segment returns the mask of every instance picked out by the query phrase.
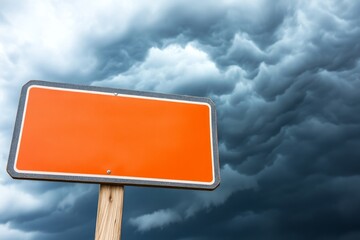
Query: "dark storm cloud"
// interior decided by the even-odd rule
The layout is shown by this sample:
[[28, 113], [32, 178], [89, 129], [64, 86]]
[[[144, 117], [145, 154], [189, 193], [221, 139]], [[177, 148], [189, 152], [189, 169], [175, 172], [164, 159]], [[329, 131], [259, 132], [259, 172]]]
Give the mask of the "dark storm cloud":
[[[200, 49], [204, 50], [222, 67], [237, 65], [248, 73], [244, 75], [232, 93], [221, 98], [213, 96], [219, 106], [220, 140], [224, 145], [221, 155], [223, 164], [228, 162], [240, 172], [251, 175], [258, 181], [259, 191], [239, 191], [231, 197], [227, 204], [219, 207], [223, 212], [211, 212], [214, 218], [220, 215], [231, 220], [207, 234], [197, 232], [191, 233], [184, 237], [197, 237], [235, 239], [243, 235], [248, 239], [261, 239], [267, 237], [278, 239], [302, 239], [306, 237], [334, 239], [354, 239], [358, 236], [359, 220], [354, 213], [359, 211], [355, 204], [358, 198], [355, 190], [344, 185], [358, 186], [359, 161], [360, 153], [357, 149], [359, 145], [359, 106], [360, 98], [356, 91], [359, 87], [359, 31], [356, 27], [358, 22], [351, 13], [345, 15], [343, 10], [334, 5], [315, 3], [308, 6], [300, 4], [294, 12], [292, 7], [283, 18], [269, 25], [269, 34], [271, 41], [262, 37], [258, 38], [255, 31], [240, 27], [231, 29], [229, 44], [217, 48], [212, 46], [212, 41], [201, 37], [195, 38]], [[191, 220], [169, 228], [166, 237], [182, 236], [175, 229], [181, 224], [186, 226]], [[242, 200], [248, 193], [257, 203], [251, 201], [245, 202], [246, 208], [241, 209]], [[157, 234], [153, 232], [146, 236], [161, 237], [162, 231]], [[195, 222], [205, 224], [199, 215]]]
[[[350, 199], [358, 200], [358, 195], [349, 186], [358, 186], [358, 174], [360, 170], [359, 157], [359, 113], [359, 60], [360, 54], [358, 40], [360, 31], [354, 30], [357, 22], [350, 19], [338, 19], [337, 12], [326, 12], [330, 9], [307, 9], [306, 13], [298, 12], [299, 17], [288, 21], [288, 31], [292, 31], [293, 36], [284, 36], [268, 50], [267, 56], [271, 57], [273, 51], [279, 46], [292, 48], [274, 64], [261, 66], [257, 75], [252, 79], [255, 92], [251, 92], [247, 95], [234, 93], [223, 106], [220, 111], [221, 138], [227, 148], [223, 153], [223, 160], [231, 162], [239, 171], [256, 176], [261, 190], [255, 193], [257, 204], [238, 214], [231, 223], [233, 234], [226, 239], [236, 239], [236, 236], [244, 236], [248, 239], [261, 239], [265, 237], [277, 239], [291, 239], [318, 238], [337, 239], [341, 238], [354, 239], [358, 238], [359, 220], [356, 214], [359, 210]], [[241, 199], [245, 195], [240, 193], [236, 195], [239, 202], [232, 205], [234, 209], [241, 204]], [[280, 45], [287, 37], [291, 37], [286, 47]], [[256, 228], [262, 230], [263, 234], [255, 231]], [[300, 29], [307, 25], [304, 30]]]
[[[0, 221], [5, 223], [12, 229], [21, 229], [22, 232], [28, 232], [33, 234], [34, 238], [55, 239], [59, 239], [65, 236], [78, 237], [93, 236], [95, 227], [95, 218], [97, 206], [97, 198], [98, 194], [97, 187], [89, 185], [82, 185], [59, 183], [54, 183], [42, 184], [39, 182], [30, 182], [22, 186], [18, 187], [18, 189], [13, 195], [13, 204], [17, 209], [9, 205], [7, 210], [1, 215]], [[31, 195], [25, 193], [28, 188], [32, 189]], [[15, 201], [16, 197], [21, 199]]]
[[[109, 26], [115, 32], [97, 35], [100, 29], [81, 33], [77, 41], [79, 61], [71, 61], [72, 55], [60, 55], [74, 64], [58, 61], [40, 68], [41, 64], [34, 65], [40, 76], [55, 77], [49, 80], [75, 81], [98, 85], [203, 96], [210, 96], [217, 104], [222, 183], [216, 191], [211, 192], [142, 188], [126, 188], [123, 239], [306, 239], [358, 239], [360, 235], [359, 203], [360, 141], [360, 56], [359, 3], [346, 1], [340, 3], [333, 1], [292, 2], [284, 1], [234, 1], [195, 3], [176, 1], [137, 7], [121, 31], [116, 31], [122, 24]], [[31, 207], [24, 207], [22, 215], [13, 209], [0, 217], [1, 223], [9, 223], [5, 226], [27, 232], [38, 231], [32, 238], [55, 239], [92, 239], [91, 230], [94, 226], [97, 190], [46, 184], [29, 184], [30, 194], [25, 187], [5, 185], [1, 188], [13, 195], [20, 194], [30, 200]], [[40, 209], [35, 193], [47, 199], [46, 209]], [[10, 206], [9, 197], [2, 199], [4, 206]], [[106, 21], [98, 16], [97, 21], [108, 24], [116, 21]], [[44, 64], [45, 60], [39, 56], [35, 62]], [[27, 55], [19, 50], [20, 59]], [[16, 206], [22, 205], [20, 200], [14, 202]], [[4, 59], [5, 66], [13, 66]], [[79, 71], [89, 65], [87, 70]]]
[[271, 4], [265, 0], [250, 4], [241, 4], [231, 3], [225, 4], [214, 1], [208, 2], [206, 6], [200, 3], [192, 3], [190, 9], [185, 2], [177, 1], [171, 4], [164, 4], [162, 11], [148, 24], [142, 20], [142, 11], [130, 25], [126, 35], [110, 44], [96, 49], [95, 53], [99, 61], [98, 69], [100, 74], [99, 78], [103, 78], [126, 71], [136, 62], [143, 61], [151, 47], [164, 47], [172, 43], [184, 45], [192, 41], [198, 41], [200, 49], [205, 50], [219, 66], [240, 65], [245, 68], [257, 68], [265, 56], [260, 49], [265, 49], [276, 40], [277, 29], [292, 11], [293, 6], [281, 1], [276, 4]]

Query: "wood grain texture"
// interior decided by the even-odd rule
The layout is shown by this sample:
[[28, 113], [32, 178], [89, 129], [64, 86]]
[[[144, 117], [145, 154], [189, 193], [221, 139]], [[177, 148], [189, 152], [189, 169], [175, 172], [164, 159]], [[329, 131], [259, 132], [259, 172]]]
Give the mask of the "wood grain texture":
[[95, 240], [119, 240], [121, 236], [121, 228], [123, 205], [124, 187], [121, 185], [115, 185], [101, 184], [100, 187], [99, 194], [98, 207], [96, 227]]

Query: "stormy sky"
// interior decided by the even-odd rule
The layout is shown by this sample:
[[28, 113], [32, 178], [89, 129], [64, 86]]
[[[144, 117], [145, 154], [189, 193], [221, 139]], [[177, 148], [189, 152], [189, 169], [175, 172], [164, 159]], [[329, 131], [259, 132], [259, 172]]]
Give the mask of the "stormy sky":
[[125, 187], [125, 193], [122, 238], [127, 240], [146, 239], [202, 240], [223, 239], [329, 239], [354, 240], [360, 237], [360, 1], [273, 1], [257, 0], [189, 1], [185, 0], [163, 1], [13, 1], [0, 0], [0, 240], [94, 239], [98, 191], [98, 185], [14, 180], [7, 175], [6, 168], [21, 86], [31, 79], [127, 89], [210, 97], [215, 103], [217, 110], [221, 173], [222, 183], [214, 192], [143, 187]]

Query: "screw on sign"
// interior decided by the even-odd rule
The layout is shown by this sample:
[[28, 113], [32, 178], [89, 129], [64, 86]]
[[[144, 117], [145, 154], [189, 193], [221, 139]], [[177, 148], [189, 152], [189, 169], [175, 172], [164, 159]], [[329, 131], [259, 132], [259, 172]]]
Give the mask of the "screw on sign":
[[216, 111], [213, 102], [207, 98], [164, 94], [68, 84], [40, 81], [29, 81], [22, 89], [7, 169], [12, 178], [21, 179], [48, 180], [93, 183], [100, 183], [100, 188], [96, 232], [96, 239], [120, 239], [124, 185], [129, 185], [186, 188], [204, 190], [214, 190], [220, 182], [217, 136]]

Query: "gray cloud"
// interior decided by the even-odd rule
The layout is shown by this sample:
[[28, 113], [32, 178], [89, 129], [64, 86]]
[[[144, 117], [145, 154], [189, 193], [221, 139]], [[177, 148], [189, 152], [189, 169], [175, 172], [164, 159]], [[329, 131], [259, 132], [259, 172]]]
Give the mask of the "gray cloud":
[[[211, 192], [187, 191], [177, 194], [171, 198], [167, 197], [166, 200], [173, 209], [165, 208], [164, 207], [161, 201], [160, 204], [154, 204], [150, 209], [158, 208], [158, 210], [151, 212], [146, 212], [136, 216], [130, 217], [129, 221], [130, 225], [134, 226], [138, 231], [143, 232], [158, 228], [161, 229], [167, 225], [186, 221], [190, 218], [194, 218], [198, 212], [211, 209], [212, 208], [224, 204], [230, 196], [239, 191], [252, 190], [257, 190], [258, 186], [256, 178], [240, 174], [228, 165], [225, 165], [221, 170], [221, 174], [222, 178], [219, 190]], [[160, 195], [162, 197], [167, 193], [164, 192], [160, 194], [156, 194], [156, 201]], [[150, 200], [147, 205], [152, 205]], [[169, 194], [174, 195], [174, 192]]]
[[[0, 145], [9, 146], [20, 86], [29, 79], [39, 79], [212, 97], [218, 109], [220, 154], [223, 182], [215, 192], [203, 192], [167, 189], [126, 188], [123, 237], [127, 239], [236, 239], [240, 237], [248, 239], [358, 239], [360, 230], [357, 188], [359, 184], [359, 143], [360, 101], [358, 91], [360, 83], [359, 14], [360, 4], [352, 1], [277, 2], [260, 0], [251, 2], [239, 1], [210, 1], [206, 4], [183, 1], [165, 1], [103, 4], [78, 2], [73, 5], [51, 2], [41, 5], [25, 3], [17, 5], [5, 0], [0, 14], [0, 69]], [[0, 179], [0, 213], [0, 234], [8, 239], [87, 239], [93, 237], [97, 194], [96, 188], [49, 183], [25, 183], [13, 182], [1, 171]], [[0, 166], [5, 166], [8, 148], [4, 147], [0, 152]]]
[[174, 223], [181, 221], [181, 216], [173, 210], [168, 209], [162, 210], [164, 209], [157, 211], [156, 211], [150, 214], [146, 214], [135, 218], [130, 218], [129, 220], [130, 224], [136, 226], [139, 231], [147, 231], [152, 229], [153, 228], [161, 228], [169, 224]]
[[94, 82], [93, 85], [108, 86], [116, 86], [122, 88], [162, 92], [168, 92], [182, 94], [204, 96], [212, 94], [221, 95], [232, 91], [238, 78], [241, 73], [240, 69], [234, 67], [229, 69], [225, 72], [218, 69], [214, 63], [209, 58], [207, 54], [197, 49], [190, 44], [183, 47], [176, 45], [170, 45], [163, 49], [155, 48], [151, 48], [147, 57], [141, 64], [134, 65], [131, 69], [105, 80]]

